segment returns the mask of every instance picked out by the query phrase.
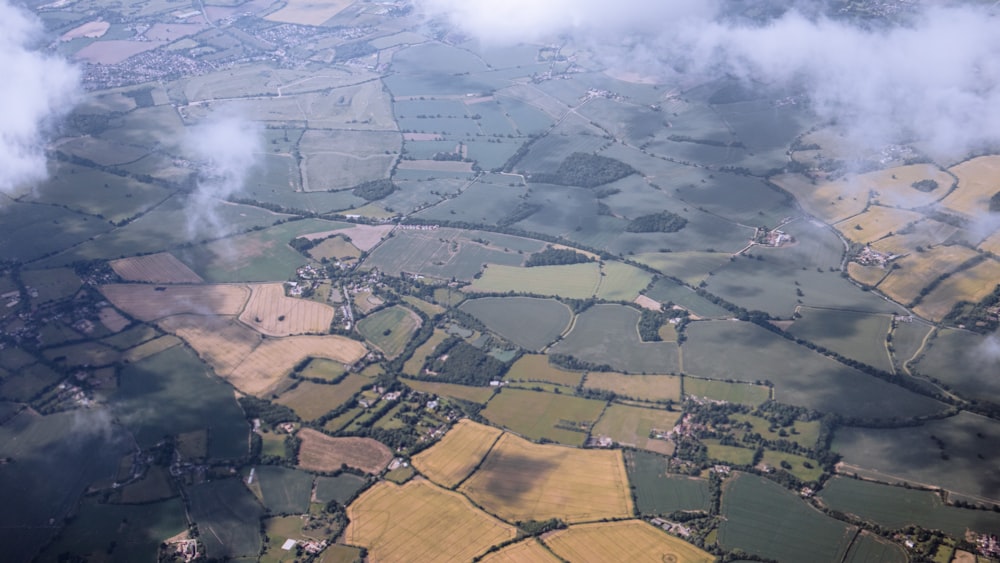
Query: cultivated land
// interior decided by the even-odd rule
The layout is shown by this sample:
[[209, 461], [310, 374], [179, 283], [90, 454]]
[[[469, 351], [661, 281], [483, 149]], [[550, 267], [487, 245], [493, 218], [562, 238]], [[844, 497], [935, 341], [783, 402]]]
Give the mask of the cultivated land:
[[584, 450], [562, 446], [534, 444], [510, 434], [503, 434], [481, 465], [458, 489], [490, 512], [508, 521], [545, 520], [551, 518], [560, 518], [567, 522], [626, 517], [632, 515], [632, 500], [628, 490], [628, 481], [620, 451]]
[[595, 263], [552, 266], [539, 266], [527, 268], [490, 264], [483, 273], [482, 277], [474, 281], [466, 290], [472, 292], [492, 292], [503, 293], [509, 291], [583, 299], [593, 296], [597, 290], [600, 279], [599, 266]]
[[583, 388], [609, 391], [620, 397], [643, 401], [679, 401], [681, 397], [681, 376], [661, 375], [632, 375], [609, 372], [599, 372], [595, 371], [587, 373]]
[[493, 397], [482, 412], [483, 416], [494, 423], [535, 440], [546, 439], [569, 445], [583, 445], [589, 430], [604, 409], [605, 402], [559, 394], [508, 388]]
[[548, 360], [548, 356], [539, 354], [525, 354], [514, 363], [508, 370], [505, 376], [505, 380], [513, 382], [544, 382], [574, 388], [579, 385], [584, 375], [584, 372], [565, 370], [551, 364]]
[[334, 309], [327, 305], [313, 301], [286, 297], [284, 284], [278, 283], [270, 284], [254, 284], [249, 286], [252, 292], [249, 300], [239, 317], [240, 321], [268, 336], [288, 336], [298, 334], [308, 334], [327, 333], [334, 317]]
[[438, 444], [414, 457], [411, 462], [420, 472], [436, 483], [448, 488], [453, 488], [475, 470], [503, 432], [498, 429], [463, 419], [458, 422], [442, 439]]
[[113, 270], [126, 281], [158, 283], [189, 284], [203, 283], [204, 280], [186, 265], [171, 254], [165, 252], [149, 255], [121, 259], [108, 262]]
[[640, 318], [639, 310], [631, 307], [612, 304], [597, 304], [578, 315], [571, 331], [565, 338], [550, 348], [551, 353], [567, 354], [592, 363], [609, 365], [613, 368], [630, 373], [669, 373], [678, 370], [678, 348], [675, 343], [663, 342], [642, 342], [639, 336], [637, 325]]
[[666, 561], [681, 561], [695, 563], [707, 563], [714, 560], [712, 555], [658, 529], [644, 521], [636, 520], [617, 522], [582, 524], [557, 531], [543, 540], [556, 554], [566, 560], [597, 563], [614, 560], [624, 560], [640, 562], [659, 563]]
[[388, 308], [380, 310], [358, 322], [358, 330], [370, 342], [385, 354], [387, 358], [394, 358], [403, 350], [413, 334], [420, 327], [421, 321], [417, 315], [405, 307], [393, 306]]
[[336, 471], [343, 464], [371, 473], [376, 473], [382, 470], [392, 458], [392, 452], [380, 442], [367, 438], [344, 437], [340, 438], [329, 436], [312, 429], [304, 428], [297, 435], [302, 443], [299, 453], [299, 466], [307, 470], [325, 472]]
[[347, 514], [351, 521], [345, 532], [345, 540], [348, 544], [366, 546], [373, 560], [389, 562], [423, 560], [466, 562], [494, 545], [513, 539], [517, 533], [515, 528], [492, 517], [475, 507], [463, 496], [418, 479], [401, 486], [381, 481], [361, 495], [348, 509]]
[[345, 337], [333, 335], [325, 336], [294, 336], [278, 339], [270, 338], [263, 341], [232, 372], [227, 378], [238, 389], [251, 394], [263, 394], [301, 362], [309, 358], [322, 358], [336, 361], [346, 364], [352, 364], [362, 358], [368, 352], [363, 344]]
[[494, 389], [486, 387], [478, 387], [427, 381], [404, 379], [403, 383], [407, 386], [417, 391], [454, 398], [481, 404], [485, 403], [494, 395]]
[[530, 538], [520, 542], [506, 546], [498, 551], [487, 555], [481, 560], [485, 563], [558, 563], [562, 561], [544, 546], [536, 538]]
[[300, 382], [296, 387], [280, 395], [275, 402], [289, 407], [298, 415], [305, 420], [314, 420], [327, 413], [338, 408], [345, 403], [365, 386], [370, 385], [371, 381], [365, 377], [352, 373], [335, 385], [319, 384], [307, 381]]
[[625, 453], [625, 460], [630, 482], [636, 491], [638, 511], [643, 514], [667, 514], [677, 511], [709, 511], [711, 501], [708, 480], [667, 473], [668, 463], [665, 457], [641, 451], [630, 451]]
[[144, 321], [149, 321], [180, 314], [217, 315], [239, 315], [250, 296], [250, 290], [244, 285], [185, 285], [169, 286], [114, 284], [101, 286], [100, 290], [112, 304], [134, 317]]
[[684, 395], [687, 395], [742, 404], [758, 405], [770, 399], [770, 389], [764, 386], [747, 383], [734, 383], [690, 377], [685, 377], [683, 381]]
[[518, 297], [488, 298], [466, 300], [460, 307], [461, 310], [472, 315], [481, 321], [491, 330], [513, 343], [523, 348], [534, 351], [540, 350], [557, 339], [569, 326], [573, 315], [569, 307], [555, 300]]
[[972, 218], [980, 217], [988, 209], [989, 199], [998, 191], [994, 180], [1000, 172], [1000, 157], [994, 155], [975, 158], [952, 167], [950, 171], [958, 178], [958, 188], [942, 201], [942, 205], [948, 209]]
[[669, 411], [614, 404], [607, 407], [590, 434], [594, 437], [609, 437], [622, 446], [633, 447], [668, 455], [674, 452], [674, 443], [665, 439], [654, 439], [654, 435], [666, 436], [681, 416], [680, 411]]

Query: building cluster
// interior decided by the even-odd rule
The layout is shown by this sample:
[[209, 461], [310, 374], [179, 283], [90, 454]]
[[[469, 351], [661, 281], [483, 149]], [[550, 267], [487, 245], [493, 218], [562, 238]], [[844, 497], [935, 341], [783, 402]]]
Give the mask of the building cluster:
[[875, 250], [869, 245], [865, 245], [853, 259], [853, 261], [864, 266], [878, 266], [884, 268], [893, 260], [898, 256], [888, 253], [883, 253]]
[[985, 557], [992, 559], [1000, 558], [1000, 536], [993, 534], [982, 534], [977, 537], [975, 542], [979, 553]]

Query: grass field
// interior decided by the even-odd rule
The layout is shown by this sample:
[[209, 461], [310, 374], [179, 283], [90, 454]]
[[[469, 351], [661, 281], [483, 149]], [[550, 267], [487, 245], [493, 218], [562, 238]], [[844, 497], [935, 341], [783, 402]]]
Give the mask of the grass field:
[[648, 286], [653, 277], [650, 273], [630, 265], [609, 260], [601, 265], [601, 275], [600, 284], [596, 293], [596, 298], [612, 301], [632, 301], [638, 296], [640, 292]]
[[464, 483], [459, 490], [490, 512], [510, 522], [559, 518], [567, 522], [574, 522], [630, 516], [633, 508], [621, 452], [605, 450], [585, 450], [553, 445], [537, 445], [510, 434], [504, 434], [479, 468]]
[[866, 563], [870, 562], [905, 563], [910, 560], [909, 555], [905, 549], [901, 546], [867, 531], [861, 531], [853, 541], [844, 560], [845, 563]]
[[940, 530], [956, 538], [962, 538], [969, 529], [983, 534], [1000, 528], [1000, 514], [989, 511], [960, 508], [943, 504], [939, 494], [929, 491], [909, 489], [843, 477], [835, 477], [825, 484], [820, 495], [824, 503], [832, 509], [851, 514], [889, 529], [901, 529], [911, 525], [918, 525], [927, 529]]
[[503, 432], [498, 429], [473, 422], [467, 419], [462, 419], [434, 446], [421, 452], [412, 458], [413, 466], [434, 482], [447, 488], [453, 488], [477, 468]]
[[304, 190], [310, 192], [347, 189], [367, 181], [387, 178], [402, 144], [401, 134], [391, 131], [309, 130], [305, 131], [300, 142], [300, 149], [304, 157], [301, 165]]
[[215, 315], [236, 315], [240, 313], [250, 296], [249, 288], [241, 285], [193, 285], [159, 286], [148, 284], [112, 284], [99, 287], [101, 291], [107, 299], [117, 307], [139, 320], [150, 321], [170, 316], [182, 314]]
[[605, 402], [566, 395], [508, 388], [503, 390], [491, 399], [481, 414], [490, 421], [534, 440], [546, 439], [565, 444], [579, 446], [584, 443], [592, 426], [601, 414], [605, 406]]
[[279, 337], [300, 334], [323, 334], [329, 331], [334, 315], [334, 309], [328, 305], [314, 301], [287, 297], [283, 283], [249, 285], [252, 293], [249, 300], [238, 318], [262, 334]]
[[458, 399], [475, 403], [484, 404], [494, 395], [494, 388], [484, 387], [477, 387], [437, 382], [402, 379], [403, 383], [409, 387], [417, 391]]
[[552, 353], [569, 354], [583, 360], [599, 364], [607, 364], [615, 369], [629, 373], [670, 373], [678, 370], [678, 348], [675, 343], [657, 342], [645, 343], [640, 341], [637, 325], [640, 317], [639, 311], [632, 307], [610, 304], [599, 304], [591, 307], [578, 316], [573, 328], [565, 338], [550, 349]]
[[557, 339], [570, 325], [573, 315], [568, 306], [555, 300], [520, 297], [506, 297], [502, 298], [484, 298], [467, 300], [460, 306], [461, 310], [474, 316], [486, 325], [490, 329], [509, 341], [523, 348], [534, 351], [540, 350]]
[[539, 354], [525, 354], [518, 359], [509, 369], [505, 375], [505, 380], [511, 382], [546, 382], [575, 389], [580, 383], [584, 374], [580, 372], [564, 370], [555, 366], [548, 361], [548, 356]]
[[975, 158], [952, 167], [951, 171], [959, 178], [958, 188], [942, 202], [943, 206], [971, 218], [979, 217], [988, 210], [988, 201], [997, 191], [995, 179], [1000, 173], [1000, 157], [993, 155]]
[[809, 341], [845, 356], [886, 371], [892, 371], [892, 362], [885, 344], [891, 325], [891, 316], [824, 309], [816, 309], [803, 307], [799, 311], [802, 317], [794, 322], [788, 331], [795, 336]]
[[110, 261], [109, 264], [114, 271], [126, 281], [157, 283], [192, 284], [204, 283], [203, 279], [182, 262], [168, 252], [164, 252], [149, 255], [133, 257]]
[[97, 343], [85, 342], [81, 343], [46, 349], [43, 354], [48, 360], [65, 367], [84, 366], [92, 366], [96, 367], [109, 365], [119, 361], [120, 353], [112, 347]]
[[855, 528], [826, 516], [805, 503], [792, 492], [767, 479], [749, 474], [738, 473], [724, 484], [721, 507], [724, 519], [719, 528], [718, 541], [724, 549], [741, 549], [747, 552], [782, 561], [840, 561], [846, 553]]
[[509, 545], [495, 552], [488, 554], [480, 560], [484, 563], [560, 563], [562, 560], [557, 557], [535, 538], [529, 538], [520, 542]]
[[432, 318], [444, 312], [445, 308], [425, 300], [412, 296], [408, 295], [403, 297], [403, 301], [417, 310], [421, 311], [431, 318]]
[[[782, 469], [793, 475], [800, 480], [804, 482], [818, 482], [823, 471], [820, 467], [819, 463], [812, 459], [806, 457], [788, 453], [769, 450], [765, 450], [761, 463], [766, 464], [776, 469]], [[783, 467], [782, 462], [790, 466], [790, 469]]]
[[491, 264], [484, 270], [481, 278], [475, 280], [466, 290], [470, 292], [497, 292], [502, 293], [510, 291], [563, 297], [568, 298], [585, 299], [594, 295], [601, 280], [599, 266], [595, 262], [569, 265], [547, 266], [539, 266], [528, 268]]
[[389, 448], [377, 441], [369, 438], [349, 437], [337, 438], [331, 437], [309, 428], [303, 428], [297, 435], [301, 441], [301, 447], [299, 453], [299, 466], [309, 471], [331, 472], [341, 468], [342, 464], [373, 474], [382, 470], [392, 460], [392, 453]]
[[303, 379], [318, 379], [326, 381], [332, 381], [341, 378], [345, 372], [345, 366], [341, 363], [323, 359], [314, 359], [299, 373]]
[[664, 435], [672, 429], [682, 414], [678, 411], [669, 411], [616, 404], [612, 404], [607, 407], [590, 434], [595, 437], [608, 436], [620, 445], [647, 450], [667, 455], [673, 454], [674, 446], [673, 441], [652, 438], [653, 433]]
[[370, 380], [353, 372], [336, 385], [319, 384], [307, 381], [300, 382], [296, 387], [282, 394], [275, 402], [289, 407], [305, 421], [312, 421], [344, 404], [364, 387], [371, 384]]
[[720, 444], [719, 440], [711, 439], [702, 440], [707, 450], [707, 457], [712, 460], [735, 465], [752, 465], [755, 453], [755, 450], [747, 448], [724, 445]]
[[65, 298], [74, 294], [83, 283], [71, 268], [54, 268], [43, 270], [25, 270], [20, 272], [21, 281], [26, 287], [37, 291], [37, 297], [32, 297], [33, 303], [43, 303]]
[[616, 522], [582, 524], [556, 531], [543, 540], [556, 554], [565, 560], [584, 563], [601, 563], [614, 560], [621, 561], [655, 563], [670, 562], [709, 563], [715, 560], [712, 555], [641, 520], [629, 520]]
[[117, 334], [102, 339], [102, 342], [109, 344], [121, 350], [126, 350], [156, 337], [161, 333], [149, 325], [141, 324], [120, 332]]
[[187, 490], [190, 507], [190, 517], [198, 526], [201, 541], [204, 543], [208, 557], [219, 558], [254, 557], [258, 555], [261, 543], [260, 528], [260, 519], [264, 511], [251, 492], [238, 479], [230, 478], [212, 481], [191, 487]]
[[407, 308], [399, 306], [392, 306], [365, 317], [358, 322], [358, 330], [366, 339], [383, 352], [386, 358], [392, 359], [404, 350], [407, 343], [421, 324], [420, 318]]
[[788, 436], [781, 436], [780, 429], [776, 425], [772, 426], [770, 422], [762, 417], [744, 414], [733, 414], [729, 416], [731, 422], [750, 424], [752, 432], [759, 434], [766, 440], [784, 440], [796, 443], [808, 449], [815, 447], [820, 431], [821, 425], [820, 421], [805, 421], [797, 420], [789, 427], [784, 428]]
[[770, 399], [770, 391], [769, 387], [745, 383], [732, 383], [723, 381], [703, 379], [685, 376], [683, 380], [683, 391], [685, 396], [703, 397], [714, 400], [719, 400], [734, 403], [752, 405], [758, 405]]
[[[952, 390], [965, 398], [990, 400], [990, 398], [1000, 396], [1000, 381], [995, 375], [995, 359], [989, 352], [996, 344], [995, 336], [987, 337], [961, 330], [941, 330], [934, 336], [916, 364], [911, 367], [916, 373], [933, 377], [950, 386]], [[912, 337], [917, 346], [930, 329], [924, 324], [923, 334], [918, 333]]]
[[845, 237], [854, 242], [863, 244], [872, 243], [895, 232], [903, 230], [908, 224], [915, 223], [923, 218], [922, 214], [916, 212], [899, 209], [872, 205], [864, 212], [846, 219], [834, 225]]
[[255, 480], [259, 485], [262, 495], [264, 506], [274, 514], [287, 514], [304, 513], [308, 511], [312, 492], [313, 476], [306, 472], [279, 466], [265, 465], [256, 466], [255, 475]]
[[344, 503], [355, 495], [354, 494], [364, 486], [366, 482], [364, 478], [348, 473], [343, 473], [336, 477], [328, 477], [322, 476], [316, 477], [316, 481], [315, 496], [317, 501], [321, 503], [327, 503], [334, 500], [340, 503]]
[[681, 376], [659, 375], [631, 375], [609, 372], [599, 372], [595, 371], [588, 373], [584, 382], [584, 388], [610, 391], [621, 397], [643, 401], [681, 401]]
[[639, 451], [625, 452], [625, 462], [630, 482], [635, 488], [636, 505], [639, 512], [646, 515], [668, 514], [675, 511], [701, 511], [708, 512], [710, 508], [710, 492], [707, 480], [678, 475], [667, 474], [668, 459], [662, 456]]
[[463, 496], [440, 488], [425, 480], [417, 479], [400, 486], [383, 481], [378, 483], [364, 493], [348, 507], [347, 512], [351, 522], [344, 534], [344, 542], [366, 547], [372, 560], [385, 562], [422, 561], [458, 562], [470, 560], [496, 544], [513, 539], [517, 533], [515, 528], [496, 519], [476, 508]]
[[970, 268], [955, 273], [941, 283], [924, 298], [914, 310], [923, 317], [939, 322], [943, 317], [949, 313], [957, 302], [962, 301], [977, 303], [992, 292], [1000, 282], [1000, 261], [988, 258], [982, 262]]
[[506, 250], [499, 244], [485, 244], [472, 239], [482, 239], [486, 233], [440, 228], [431, 230], [399, 230], [372, 252], [362, 265], [363, 268], [377, 268], [383, 272], [395, 275], [403, 272], [419, 274], [445, 280], [454, 279], [471, 282], [486, 264], [518, 266], [524, 262], [524, 256], [508, 244]]

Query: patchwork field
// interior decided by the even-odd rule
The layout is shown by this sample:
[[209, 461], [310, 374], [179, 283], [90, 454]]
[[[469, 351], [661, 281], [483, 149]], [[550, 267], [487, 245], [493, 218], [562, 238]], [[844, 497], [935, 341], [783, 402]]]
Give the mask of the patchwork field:
[[505, 380], [512, 382], [544, 382], [574, 388], [579, 385], [583, 377], [583, 372], [564, 370], [548, 362], [548, 356], [540, 354], [525, 354], [512, 364], [505, 375]]
[[335, 313], [332, 307], [315, 301], [286, 297], [283, 283], [250, 284], [251, 296], [239, 318], [243, 322], [263, 334], [279, 337], [300, 334], [323, 334], [329, 331]]
[[528, 268], [491, 264], [484, 270], [481, 278], [475, 280], [465, 290], [471, 292], [484, 292], [505, 293], [509, 291], [583, 299], [593, 296], [597, 290], [601, 279], [599, 265], [594, 262], [568, 265], [548, 266], [539, 266]]
[[239, 315], [250, 296], [249, 288], [241, 285], [195, 285], [159, 286], [147, 284], [111, 284], [100, 286], [100, 290], [110, 302], [130, 315], [144, 321], [150, 321], [174, 315], [185, 314], [212, 315]]
[[412, 458], [413, 466], [434, 482], [447, 488], [453, 488], [477, 468], [502, 433], [499, 429], [476, 423], [467, 419], [462, 419], [434, 446], [421, 452]]
[[468, 300], [461, 305], [461, 310], [474, 316], [503, 338], [523, 348], [535, 351], [543, 348], [557, 339], [569, 326], [573, 315], [569, 307], [553, 299], [542, 299], [522, 297], [505, 297], [503, 298], [485, 298]]
[[189, 284], [198, 284], [205, 281], [185, 264], [168, 252], [163, 252], [149, 255], [133, 257], [110, 261], [109, 264], [114, 271], [126, 281], [158, 283]]
[[[505, 244], [506, 249], [498, 244], [483, 244], [472, 239], [482, 239], [487, 233], [440, 228], [423, 230], [411, 229], [399, 230], [375, 249], [362, 265], [363, 268], [377, 268], [382, 272], [397, 275], [403, 272], [418, 274], [446, 280], [454, 279], [471, 282], [486, 264], [516, 266], [523, 263], [525, 257], [514, 250], [523, 245]], [[528, 240], [509, 237], [511, 243]], [[540, 242], [535, 245], [528, 245], [528, 249], [542, 247]]]
[[247, 358], [262, 341], [261, 335], [230, 317], [194, 315], [176, 315], [161, 320], [156, 324], [163, 330], [173, 334], [187, 342], [198, 354], [220, 377], [228, 377]]
[[571, 355], [580, 359], [598, 364], [607, 364], [615, 369], [630, 373], [670, 373], [678, 370], [678, 348], [675, 343], [661, 342], [641, 342], [637, 326], [641, 315], [636, 308], [612, 304], [597, 304], [578, 315], [573, 328], [565, 338], [550, 348], [550, 352]]
[[369, 473], [378, 473], [392, 460], [392, 452], [380, 442], [369, 438], [347, 437], [331, 437], [310, 428], [303, 428], [297, 435], [302, 442], [299, 454], [299, 466], [310, 471], [329, 472], [337, 470], [344, 464]]
[[347, 364], [353, 364], [366, 354], [367, 350], [363, 344], [352, 339], [335, 335], [324, 336], [293, 336], [282, 338], [269, 338], [263, 341], [226, 378], [236, 387], [242, 391], [251, 394], [262, 394], [269, 390], [300, 362], [308, 358], [323, 358]]
[[995, 180], [1000, 174], [1000, 156], [993, 155], [975, 158], [952, 167], [950, 171], [958, 177], [958, 188], [947, 197], [942, 203], [944, 207], [970, 218], [976, 218], [981, 216], [989, 210], [989, 200], [998, 192]]
[[553, 532], [543, 540], [557, 555], [566, 560], [585, 563], [601, 563], [614, 560], [621, 561], [659, 563], [665, 562], [708, 563], [714, 561], [714, 556], [641, 520], [627, 520], [616, 522], [581, 524]]
[[610, 391], [621, 397], [643, 401], [680, 401], [681, 395], [681, 376], [659, 375], [632, 375], [610, 372], [599, 372], [595, 371], [588, 373], [584, 382], [584, 388]]
[[855, 242], [864, 244], [874, 242], [902, 229], [911, 223], [915, 223], [923, 218], [922, 214], [906, 210], [872, 205], [864, 212], [835, 224], [836, 228], [847, 238]]
[[959, 301], [967, 301], [973, 303], [977, 303], [994, 291], [1000, 281], [1000, 261], [988, 258], [978, 264], [953, 274], [943, 281], [928, 294], [914, 310], [923, 317], [935, 321], [939, 321], [945, 317]]
[[806, 211], [827, 223], [833, 224], [860, 213], [864, 210], [868, 202], [869, 186], [864, 185], [855, 178], [833, 182], [822, 182], [814, 185], [806, 176], [798, 174], [784, 174], [771, 178], [775, 184], [793, 194]]
[[360, 333], [389, 359], [393, 358], [403, 351], [414, 332], [420, 327], [421, 319], [414, 313], [405, 307], [397, 306], [392, 306], [377, 312], [360, 320], [357, 326]]
[[503, 434], [483, 463], [459, 489], [487, 510], [509, 521], [545, 520], [551, 518], [559, 518], [567, 522], [626, 517], [632, 515], [632, 503], [621, 452], [604, 450], [584, 450], [562, 446], [534, 444], [511, 434]]
[[491, 399], [481, 414], [492, 422], [535, 440], [548, 439], [559, 443], [579, 446], [583, 445], [592, 426], [604, 409], [605, 402], [566, 395], [518, 389], [506, 388]]
[[650, 273], [630, 265], [614, 261], [606, 261], [601, 266], [601, 272], [602, 276], [595, 297], [611, 301], [631, 301], [637, 298], [639, 293], [648, 286], [653, 277]]
[[921, 253], [910, 254], [896, 261], [900, 268], [894, 270], [879, 284], [878, 289], [898, 302], [906, 304], [911, 302], [918, 297], [923, 289], [929, 285], [940, 275], [954, 271], [958, 266], [977, 255], [974, 251], [961, 246], [936, 246]]
[[517, 533], [515, 528], [492, 517], [475, 507], [464, 496], [440, 488], [425, 480], [415, 479], [401, 486], [382, 481], [366, 491], [347, 508], [350, 523], [344, 534], [344, 541], [350, 544], [367, 547], [371, 560], [389, 562], [419, 561], [464, 562], [482, 554], [492, 546], [515, 538]]
[[260, 465], [255, 468], [255, 481], [258, 485], [262, 494], [262, 502], [267, 509], [276, 514], [284, 514], [304, 513], [308, 511], [312, 491], [314, 476], [306, 472], [279, 466], [269, 465]]
[[[857, 179], [876, 192], [875, 197], [882, 205], [912, 209], [927, 206], [944, 197], [955, 182], [954, 178], [947, 172], [931, 164], [912, 164], [875, 171], [859, 175]], [[930, 180], [938, 185], [929, 191], [918, 189], [913, 185], [922, 182], [931, 187]]]
[[668, 440], [652, 438], [654, 434], [665, 435], [673, 428], [682, 414], [678, 411], [669, 411], [616, 404], [611, 404], [606, 409], [590, 434], [594, 437], [609, 437], [622, 446], [632, 447], [669, 455], [674, 453], [674, 443]]

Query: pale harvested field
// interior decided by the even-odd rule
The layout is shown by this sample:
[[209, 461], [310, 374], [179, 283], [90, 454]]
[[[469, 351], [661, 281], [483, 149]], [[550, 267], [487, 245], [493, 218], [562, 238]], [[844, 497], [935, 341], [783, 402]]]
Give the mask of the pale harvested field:
[[[857, 179], [876, 192], [875, 199], [879, 200], [882, 205], [912, 209], [929, 205], [945, 196], [955, 181], [951, 175], [932, 164], [913, 164], [871, 172], [860, 175]], [[937, 188], [929, 192], [924, 192], [914, 188], [913, 184], [922, 180], [933, 180], [939, 184]]]
[[325, 238], [334, 235], [340, 235], [348, 237], [353, 245], [359, 249], [367, 252], [381, 241], [394, 227], [393, 225], [357, 225], [352, 227], [340, 229], [307, 234], [300, 237], [310, 240], [316, 240]]
[[480, 560], [484, 563], [560, 563], [562, 560], [557, 557], [534, 538], [529, 538], [520, 542], [506, 546], [498, 551], [490, 554]]
[[957, 302], [966, 301], [977, 303], [993, 291], [1000, 282], [1000, 263], [992, 259], [988, 259], [973, 267], [954, 274], [940, 284], [929, 294], [922, 301], [915, 309], [917, 313], [924, 317], [935, 321], [939, 321], [948, 314]]
[[1000, 176], [1000, 155], [978, 157], [955, 166], [950, 169], [959, 179], [958, 189], [942, 201], [943, 206], [951, 210], [972, 218], [978, 217], [987, 212], [990, 198], [1000, 190], [997, 180]]
[[195, 284], [204, 283], [203, 279], [186, 265], [168, 252], [154, 254], [114, 260], [109, 263], [113, 270], [126, 281], [158, 283], [183, 284]]
[[412, 458], [413, 466], [434, 482], [447, 488], [454, 487], [469, 475], [479, 464], [502, 433], [499, 429], [474, 422], [463, 418], [434, 446], [421, 452]]
[[246, 393], [258, 395], [267, 392], [300, 362], [308, 357], [329, 359], [346, 364], [353, 364], [368, 352], [362, 343], [345, 337], [335, 335], [315, 336], [310, 335], [265, 339], [227, 378], [231, 384]]
[[299, 452], [299, 467], [312, 471], [329, 472], [339, 469], [342, 464], [373, 474], [379, 472], [387, 466], [393, 457], [391, 450], [383, 444], [371, 438], [349, 437], [332, 437], [310, 428], [304, 428], [297, 433], [297, 437], [301, 439], [301, 446]]
[[175, 336], [170, 335], [166, 335], [146, 342], [132, 348], [127, 351], [121, 356], [125, 363], [134, 363], [151, 356], [181, 344], [181, 340]]
[[99, 320], [108, 330], [114, 333], [119, 332], [129, 325], [130, 321], [113, 308], [109, 307], [104, 307], [98, 311]]
[[268, 20], [286, 23], [319, 26], [351, 5], [354, 0], [286, 0], [284, 7], [264, 18]]
[[583, 524], [556, 531], [546, 536], [543, 540], [560, 558], [577, 563], [603, 563], [609, 561], [628, 561], [632, 563], [702, 563], [710, 563], [715, 560], [712, 555], [641, 520], [629, 520], [616, 522]]
[[155, 41], [164, 41], [171, 42], [186, 36], [196, 34], [208, 26], [202, 23], [182, 23], [172, 22], [170, 23], [156, 23], [149, 28], [144, 34], [145, 38]]
[[879, 284], [878, 289], [901, 303], [908, 303], [917, 297], [922, 289], [927, 286], [943, 273], [951, 272], [964, 262], [976, 256], [975, 251], [959, 246], [937, 246], [929, 250], [909, 255], [896, 261], [900, 268], [893, 270], [887, 278]]
[[[164, 319], [157, 323], [162, 330], [176, 335], [184, 340], [196, 351], [200, 358], [211, 366], [218, 376], [228, 379], [231, 374], [256, 348], [262, 342], [262, 338], [258, 333], [236, 321], [233, 317], [190, 315], [179, 315]], [[244, 388], [239, 390], [247, 392]]]
[[562, 446], [535, 444], [506, 432], [496, 444], [479, 469], [472, 474], [459, 489], [485, 509], [508, 521], [541, 520], [559, 518], [567, 522], [575, 522], [608, 518], [629, 517], [633, 512], [633, 505], [621, 451], [580, 449]]
[[168, 286], [162, 291], [156, 291], [157, 286], [146, 284], [113, 284], [100, 287], [100, 290], [112, 304], [134, 317], [144, 321], [150, 321], [170, 316], [182, 314], [217, 315], [238, 315], [242, 310], [250, 295], [250, 290], [242, 285], [188, 285]]
[[286, 297], [283, 283], [250, 284], [251, 297], [238, 319], [261, 333], [275, 337], [303, 334], [328, 333], [336, 311], [328, 305], [315, 301]]
[[678, 411], [670, 411], [617, 404], [610, 404], [592, 430], [592, 436], [607, 436], [619, 444], [631, 447], [652, 451], [666, 455], [674, 454], [674, 442], [650, 437], [653, 431], [665, 434], [673, 428], [682, 414]]
[[60, 38], [61, 41], [70, 41], [79, 38], [101, 38], [110, 28], [110, 22], [97, 20], [85, 23], [63, 34]]
[[850, 262], [847, 266], [847, 271], [851, 278], [861, 283], [874, 287], [885, 277], [889, 270], [878, 266], [863, 266], [854, 262]]
[[361, 495], [347, 509], [350, 524], [345, 531], [345, 543], [369, 548], [369, 561], [386, 563], [415, 561], [454, 562], [466, 562], [483, 553], [492, 546], [516, 538], [517, 532], [515, 528], [492, 517], [477, 508], [459, 494], [440, 488], [423, 479], [415, 479], [401, 486], [384, 481], [379, 482]]
[[91, 43], [78, 51], [74, 55], [75, 60], [82, 60], [93, 63], [110, 65], [119, 63], [137, 54], [157, 48], [165, 42], [159, 41], [108, 40]]
[[[445, 140], [441, 135], [434, 133], [403, 133], [403, 139], [406, 141], [432, 141]], [[397, 98], [398, 101], [402, 98]]]
[[609, 372], [589, 372], [584, 383], [584, 388], [605, 390], [613, 392], [620, 396], [641, 400], [654, 401], [674, 400], [679, 402], [681, 391], [681, 380], [679, 376], [661, 375], [631, 375]]
[[643, 308], [653, 311], [661, 311], [662, 307], [662, 304], [655, 300], [644, 295], [640, 295], [633, 301], [638, 305]]
[[772, 181], [780, 187], [792, 193], [806, 211], [826, 222], [832, 224], [862, 212], [868, 202], [869, 188], [862, 183], [845, 180], [834, 182], [819, 182], [814, 186], [807, 177], [797, 174], [785, 174], [772, 178]]
[[980, 250], [991, 253], [1000, 257], [1000, 229], [981, 242], [978, 246]]
[[360, 250], [342, 237], [336, 236], [324, 240], [308, 251], [310, 257], [316, 260], [321, 260], [326, 259], [332, 261], [344, 259], [356, 259], [360, 257]]
[[900, 255], [916, 252], [918, 246], [926, 248], [941, 244], [958, 231], [957, 227], [929, 219], [925, 219], [916, 224], [912, 229], [908, 229], [906, 234], [895, 234], [872, 244], [872, 248], [882, 252]]
[[852, 241], [864, 244], [874, 242], [892, 233], [902, 230], [905, 226], [923, 219], [923, 215], [915, 212], [906, 210], [879, 206], [871, 206], [868, 210], [857, 216], [852, 217], [834, 225], [846, 238]]
[[433, 171], [458, 172], [472, 172], [472, 162], [452, 161], [418, 160], [401, 160], [398, 165], [398, 169]]

